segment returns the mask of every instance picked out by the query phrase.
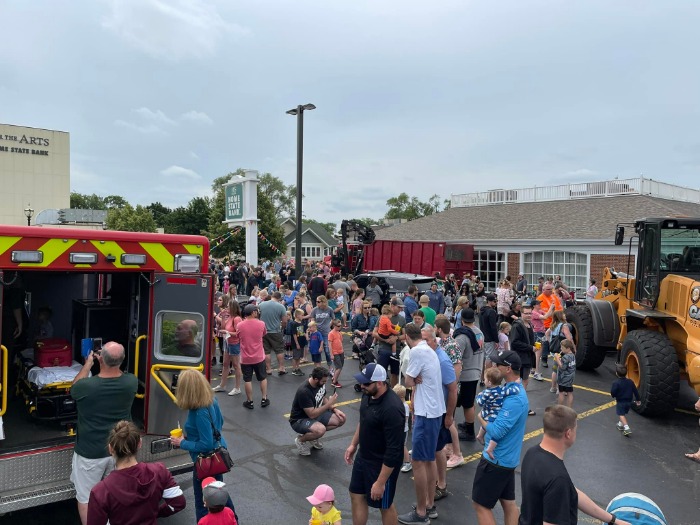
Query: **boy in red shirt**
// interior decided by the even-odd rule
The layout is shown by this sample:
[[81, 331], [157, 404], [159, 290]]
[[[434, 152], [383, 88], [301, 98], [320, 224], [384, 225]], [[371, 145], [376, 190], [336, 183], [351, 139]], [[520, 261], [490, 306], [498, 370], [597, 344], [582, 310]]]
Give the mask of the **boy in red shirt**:
[[207, 477], [202, 482], [203, 499], [209, 513], [199, 520], [198, 525], [238, 525], [234, 512], [226, 506], [229, 496], [225, 488], [225, 483], [216, 480], [212, 477]]
[[344, 353], [342, 339], [342, 334], [340, 330], [341, 326], [341, 321], [336, 319], [337, 320], [332, 321], [332, 329], [328, 336], [328, 339], [333, 361], [334, 369], [332, 380], [333, 387], [340, 388], [343, 386], [339, 383], [339, 378], [344, 362]]

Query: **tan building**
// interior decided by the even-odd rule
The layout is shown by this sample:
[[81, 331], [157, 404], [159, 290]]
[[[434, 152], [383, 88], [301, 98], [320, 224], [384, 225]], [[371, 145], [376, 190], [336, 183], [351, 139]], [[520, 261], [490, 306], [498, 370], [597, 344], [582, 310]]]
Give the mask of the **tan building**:
[[[538, 277], [561, 275], [564, 281], [583, 298], [590, 278], [600, 281], [604, 267], [614, 266], [617, 270], [635, 272], [635, 256], [628, 259], [629, 241], [620, 247], [613, 244], [617, 224], [626, 224], [631, 233], [630, 223], [640, 218], [675, 216], [700, 217], [700, 191], [642, 178], [631, 179], [514, 189], [496, 190], [452, 196], [449, 210], [377, 231], [377, 240], [441, 241], [450, 244], [474, 244], [474, 271], [483, 280], [489, 290], [495, 290], [498, 282], [509, 274], [513, 280], [522, 272], [530, 285], [537, 284]], [[636, 237], [632, 237], [632, 254], [636, 253]]]
[[0, 224], [27, 225], [25, 209], [31, 208], [33, 218], [44, 210], [70, 208], [70, 140], [67, 132], [0, 124], [0, 179], [2, 186], [0, 193]]

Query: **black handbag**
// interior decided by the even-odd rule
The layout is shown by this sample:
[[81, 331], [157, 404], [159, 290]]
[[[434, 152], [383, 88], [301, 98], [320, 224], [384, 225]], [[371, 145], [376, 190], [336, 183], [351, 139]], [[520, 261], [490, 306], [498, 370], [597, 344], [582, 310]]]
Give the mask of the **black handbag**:
[[234, 464], [226, 447], [221, 445], [221, 433], [216, 429], [209, 408], [207, 412], [209, 417], [212, 429], [215, 446], [214, 451], [207, 453], [200, 453], [197, 457], [194, 466], [197, 477], [200, 480], [229, 472]]

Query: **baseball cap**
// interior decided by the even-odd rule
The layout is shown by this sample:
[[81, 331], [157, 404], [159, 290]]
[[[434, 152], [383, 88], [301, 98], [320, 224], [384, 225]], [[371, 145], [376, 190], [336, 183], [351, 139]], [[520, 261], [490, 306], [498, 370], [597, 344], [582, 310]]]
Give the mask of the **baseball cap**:
[[390, 304], [393, 306], [397, 306], [403, 308], [404, 306], [404, 304], [401, 298], [397, 297], [395, 297], [391, 299]]
[[491, 293], [486, 295], [486, 301], [488, 302], [497, 301], [497, 297], [495, 294]]
[[461, 317], [463, 322], [469, 323], [473, 323], [475, 320], [475, 313], [473, 309], [469, 308], [466, 308], [461, 311]]
[[514, 370], [520, 370], [522, 366], [522, 363], [520, 358], [516, 352], [508, 350], [501, 352], [496, 355], [491, 357], [492, 363], [509, 366]]
[[229, 496], [229, 495], [225, 488], [226, 484], [222, 481], [218, 481], [212, 477], [206, 477], [202, 482], [203, 499], [204, 499], [208, 507], [222, 507], [226, 506]]
[[385, 369], [381, 365], [374, 363], [370, 363], [363, 369], [361, 373], [354, 375], [354, 378], [361, 384], [368, 384], [374, 382], [384, 382], [387, 378], [387, 374]]
[[306, 498], [309, 503], [313, 505], [318, 505], [324, 502], [331, 502], [335, 500], [334, 492], [330, 485], [322, 484], [317, 487], [312, 495]]
[[244, 309], [244, 315], [247, 316], [251, 315], [253, 312], [258, 311], [258, 306], [255, 304], [250, 303], [252, 304], [247, 304]]

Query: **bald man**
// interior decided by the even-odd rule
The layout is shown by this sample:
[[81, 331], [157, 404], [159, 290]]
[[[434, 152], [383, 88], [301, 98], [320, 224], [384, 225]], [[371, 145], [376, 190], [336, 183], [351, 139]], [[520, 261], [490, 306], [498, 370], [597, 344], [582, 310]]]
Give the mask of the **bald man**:
[[196, 321], [189, 319], [185, 319], [178, 324], [176, 328], [175, 337], [177, 344], [177, 350], [182, 356], [193, 357], [200, 357], [201, 353], [200, 347], [195, 343], [195, 339], [198, 329]]
[[[114, 462], [107, 449], [108, 434], [119, 420], [131, 420], [131, 408], [137, 389], [137, 378], [132, 374], [122, 372], [120, 366], [125, 357], [124, 346], [115, 342], [108, 342], [99, 350], [90, 353], [85, 360], [85, 364], [74, 380], [70, 390], [71, 396], [76, 402], [78, 415], [77, 431], [78, 435], [73, 455], [71, 479], [75, 486], [78, 509], [82, 524], [86, 525], [90, 492], [93, 487], [114, 469]], [[101, 370], [98, 375], [89, 377], [90, 371], [96, 359]]]

